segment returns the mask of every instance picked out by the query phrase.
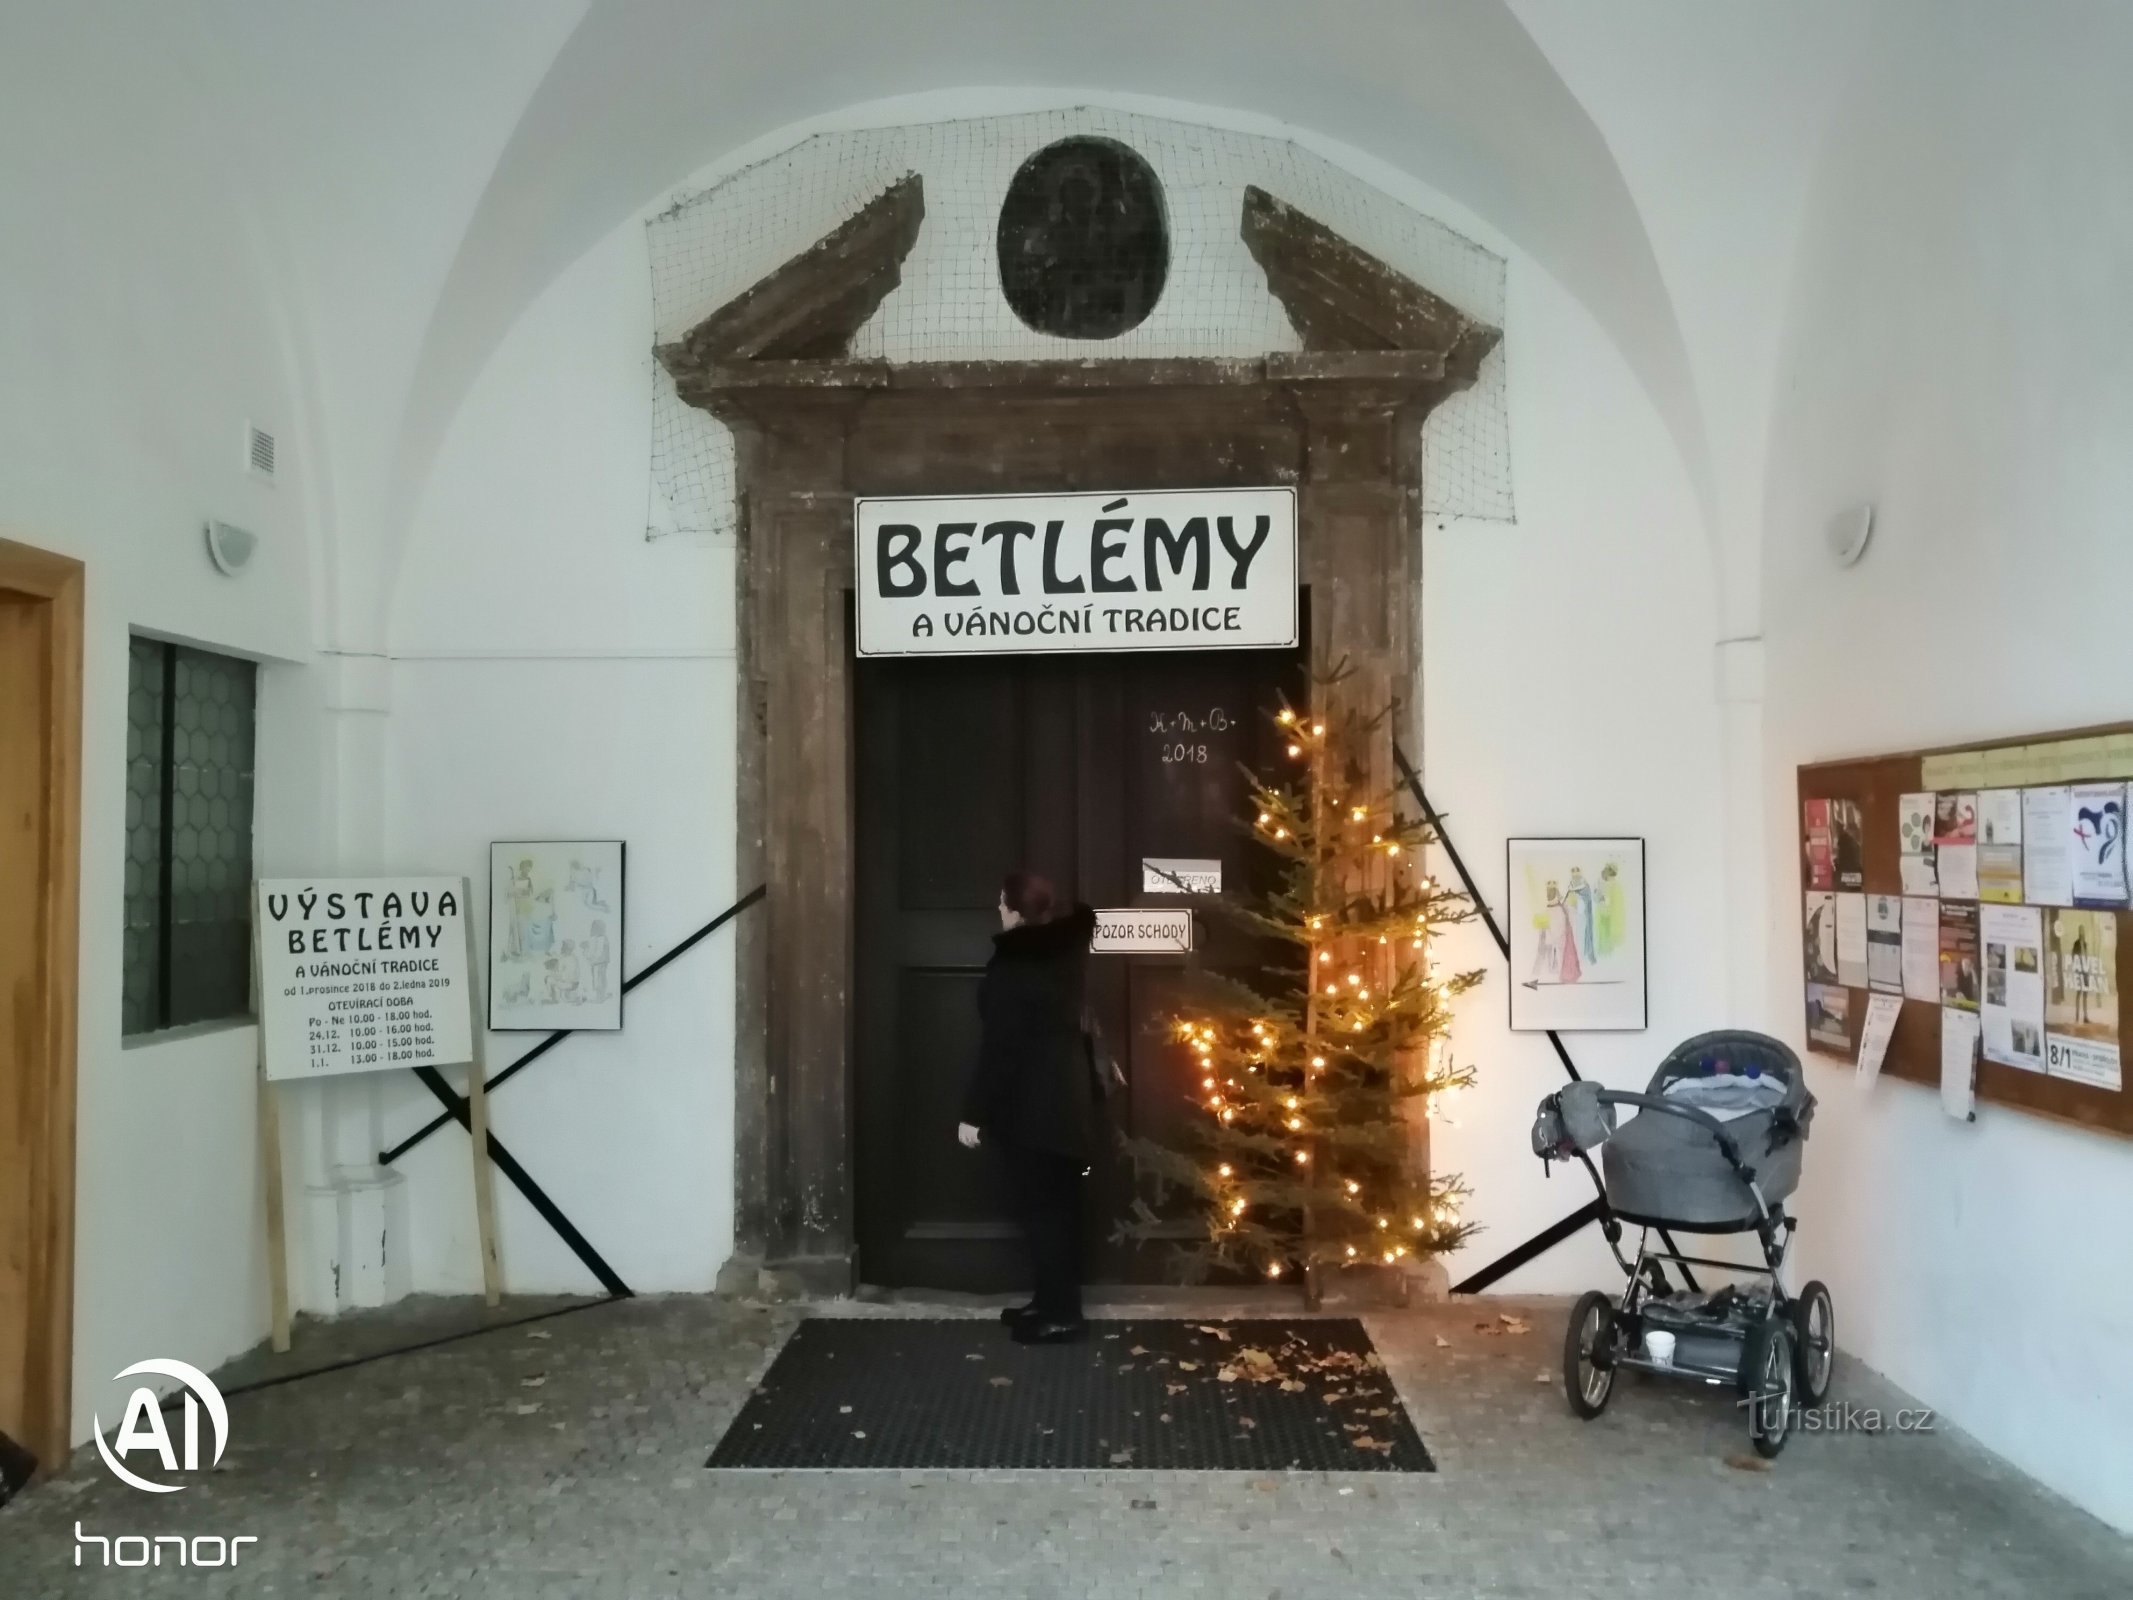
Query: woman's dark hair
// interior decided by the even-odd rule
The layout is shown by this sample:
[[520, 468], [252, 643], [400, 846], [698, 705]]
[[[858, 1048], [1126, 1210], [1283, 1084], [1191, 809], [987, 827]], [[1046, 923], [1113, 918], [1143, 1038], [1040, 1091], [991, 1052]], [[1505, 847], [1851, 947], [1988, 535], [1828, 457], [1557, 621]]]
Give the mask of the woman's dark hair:
[[1019, 914], [1027, 925], [1036, 925], [1051, 921], [1057, 908], [1056, 891], [1049, 880], [1035, 872], [1017, 871], [1007, 875], [1002, 884], [1002, 895], [1009, 909]]

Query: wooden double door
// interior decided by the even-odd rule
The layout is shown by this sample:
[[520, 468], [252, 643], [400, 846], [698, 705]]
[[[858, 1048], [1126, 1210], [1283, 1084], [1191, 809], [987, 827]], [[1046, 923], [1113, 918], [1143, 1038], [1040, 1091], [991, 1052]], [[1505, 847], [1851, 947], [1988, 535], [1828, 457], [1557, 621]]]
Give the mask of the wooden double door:
[[[996, 1151], [961, 1149], [954, 1134], [978, 1042], [976, 988], [992, 944], [1001, 878], [1019, 867], [1048, 876], [1066, 897], [1104, 908], [1191, 905], [1191, 896], [1144, 889], [1144, 859], [1220, 860], [1225, 889], [1255, 886], [1269, 869], [1245, 828], [1244, 766], [1270, 771], [1284, 756], [1272, 710], [1302, 689], [1299, 651], [863, 660], [856, 665], [857, 919], [854, 1104], [860, 1277], [873, 1284], [987, 1291], [1015, 1288], [1026, 1276]], [[1189, 960], [1214, 968], [1263, 965], [1267, 951], [1202, 915], [1194, 954], [1093, 955], [1089, 1000], [1129, 1083], [1112, 1106], [1121, 1133], [1172, 1138], [1198, 1110], [1186, 1062], [1167, 1034]], [[1088, 1263], [1092, 1282], [1159, 1282], [1172, 1274], [1162, 1248], [1113, 1242], [1113, 1224], [1134, 1199], [1130, 1167], [1109, 1149], [1092, 1172]]]

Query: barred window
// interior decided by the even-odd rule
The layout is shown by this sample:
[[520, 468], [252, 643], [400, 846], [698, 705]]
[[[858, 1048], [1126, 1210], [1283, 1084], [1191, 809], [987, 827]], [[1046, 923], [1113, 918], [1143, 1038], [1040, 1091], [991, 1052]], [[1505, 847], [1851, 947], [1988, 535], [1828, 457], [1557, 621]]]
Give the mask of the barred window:
[[123, 1032], [134, 1035], [195, 1022], [246, 1016], [250, 1011], [249, 891], [252, 879], [256, 667], [250, 662], [159, 641], [134, 638], [129, 663], [123, 1007]]

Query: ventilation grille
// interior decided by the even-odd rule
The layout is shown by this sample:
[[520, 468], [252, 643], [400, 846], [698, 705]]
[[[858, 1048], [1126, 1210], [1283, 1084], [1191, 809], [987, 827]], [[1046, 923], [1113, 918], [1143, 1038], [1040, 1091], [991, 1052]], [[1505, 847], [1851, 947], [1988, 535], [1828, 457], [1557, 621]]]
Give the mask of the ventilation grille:
[[277, 446], [275, 436], [254, 424], [247, 424], [247, 469], [252, 476], [263, 480], [272, 481], [275, 475]]

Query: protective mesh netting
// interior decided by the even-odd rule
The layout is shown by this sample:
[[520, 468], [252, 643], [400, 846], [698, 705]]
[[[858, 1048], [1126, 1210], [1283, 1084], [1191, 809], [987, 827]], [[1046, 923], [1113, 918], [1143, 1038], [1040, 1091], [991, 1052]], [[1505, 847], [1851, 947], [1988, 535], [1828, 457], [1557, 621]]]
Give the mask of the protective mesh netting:
[[[1238, 233], [1244, 189], [1253, 183], [1309, 215], [1478, 319], [1503, 326], [1505, 259], [1291, 142], [1100, 108], [1071, 109], [819, 134], [678, 200], [647, 223], [657, 340], [668, 342], [828, 232], [909, 172], [924, 179], [925, 219], [901, 280], [853, 341], [854, 356], [899, 361], [1116, 357], [1248, 357], [1300, 348], [1298, 337]], [[1170, 235], [1170, 269], [1160, 300], [1144, 321], [1116, 338], [1094, 341], [1047, 336], [1022, 324], [1001, 292], [995, 234], [1001, 202], [1019, 165], [1036, 150], [1074, 134], [1114, 138], [1141, 154], [1162, 181]], [[1435, 515], [1514, 521], [1503, 345], [1483, 363], [1476, 385], [1437, 407], [1424, 426], [1424, 510]], [[727, 428], [679, 399], [669, 376], [653, 363], [653, 504], [648, 533], [729, 533], [734, 525], [734, 450]]]

